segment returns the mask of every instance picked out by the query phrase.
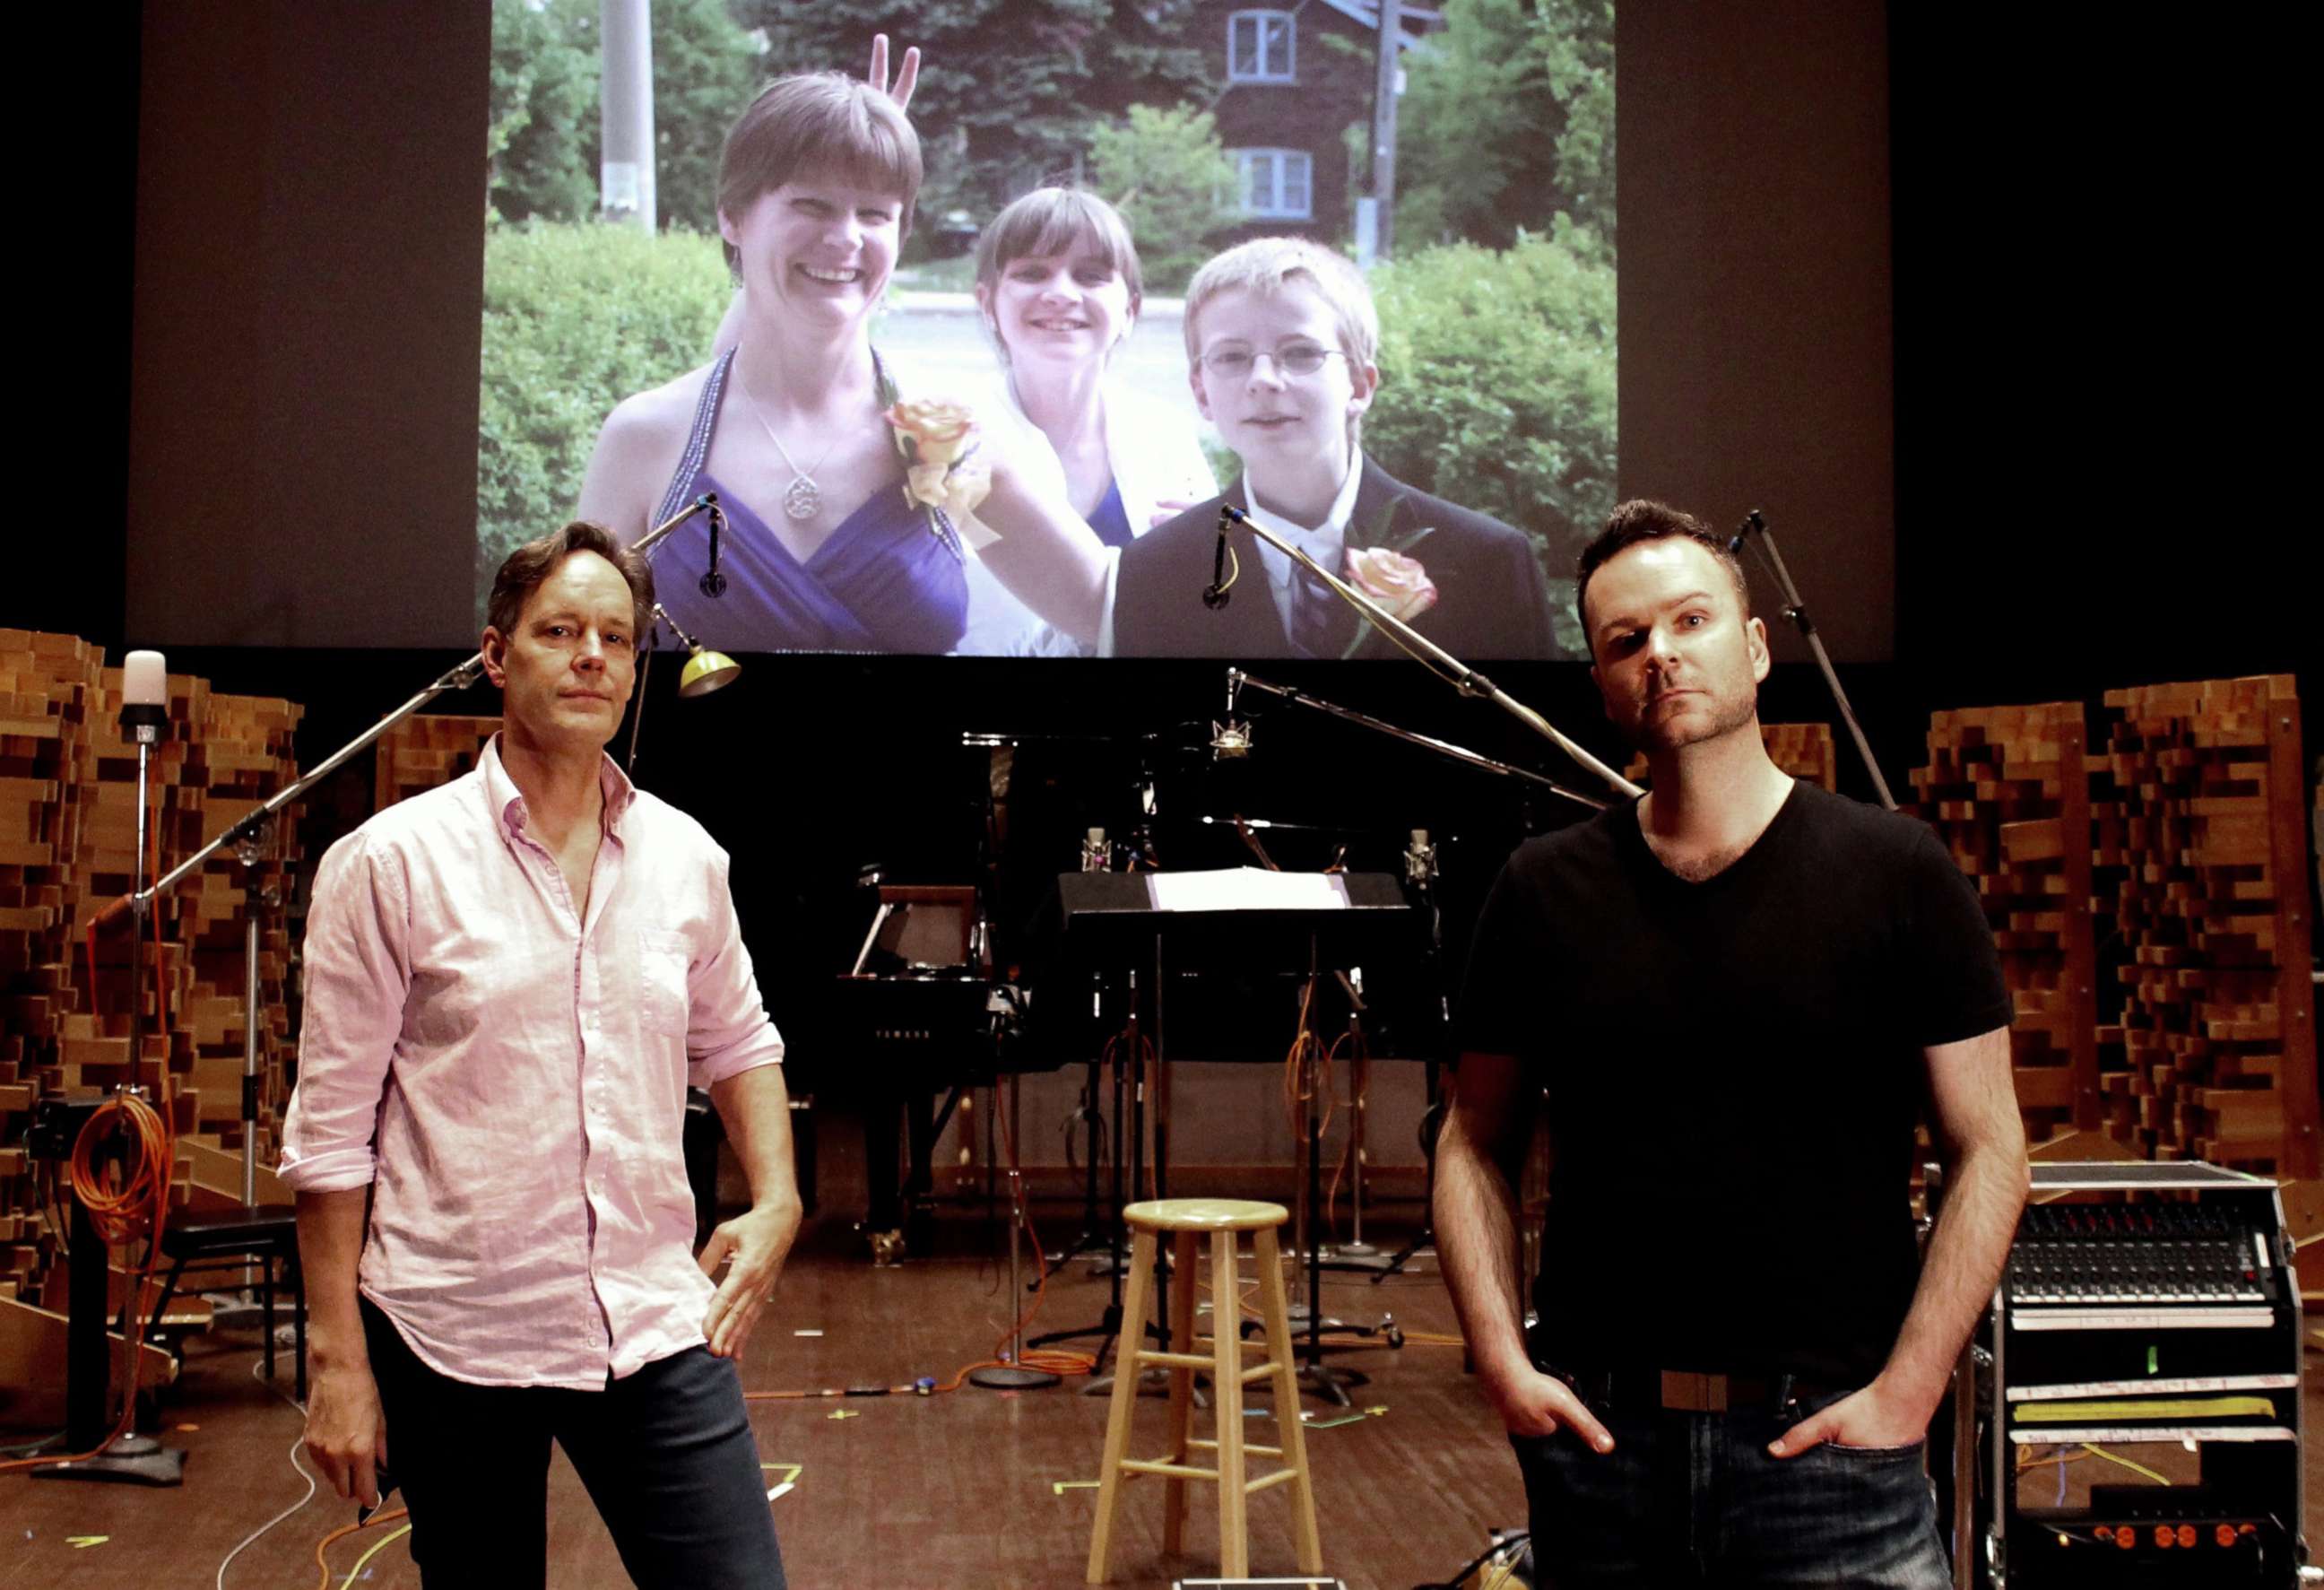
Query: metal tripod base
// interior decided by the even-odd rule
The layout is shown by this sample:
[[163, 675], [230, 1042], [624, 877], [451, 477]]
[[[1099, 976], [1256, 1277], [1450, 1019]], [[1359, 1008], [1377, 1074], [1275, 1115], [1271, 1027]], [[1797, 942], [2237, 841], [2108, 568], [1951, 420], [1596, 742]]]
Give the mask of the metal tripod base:
[[1372, 1277], [1372, 1284], [1378, 1285], [1389, 1275], [1399, 1274], [1416, 1259], [1424, 1258], [1433, 1261], [1437, 1257], [1431, 1230], [1424, 1230], [1387, 1262]]
[[30, 1471], [34, 1478], [106, 1482], [162, 1487], [182, 1485], [186, 1451], [165, 1447], [151, 1437], [129, 1435], [118, 1438], [96, 1456], [74, 1462], [60, 1463]]
[[[1302, 1333], [1309, 1327], [1314, 1310], [1310, 1305], [1303, 1301], [1289, 1304], [1286, 1308], [1286, 1322], [1295, 1327], [1295, 1335]], [[1315, 1328], [1326, 1332], [1349, 1329], [1347, 1323], [1327, 1314], [1314, 1323]]]
[[1369, 1384], [1369, 1377], [1360, 1372], [1342, 1369], [1319, 1363], [1306, 1365], [1297, 1371], [1297, 1382], [1304, 1392], [1318, 1396], [1335, 1405], [1342, 1407], [1352, 1406], [1347, 1388]]
[[1109, 1230], [1093, 1227], [1084, 1229], [1070, 1243], [1064, 1247], [1042, 1256], [1047, 1269], [1054, 1272], [1076, 1259], [1091, 1253], [1104, 1254], [1111, 1249], [1112, 1238]]
[[973, 1371], [968, 1377], [970, 1383], [985, 1389], [1004, 1390], [1040, 1389], [1059, 1384], [1061, 1377], [1052, 1373], [1011, 1365], [985, 1367]]

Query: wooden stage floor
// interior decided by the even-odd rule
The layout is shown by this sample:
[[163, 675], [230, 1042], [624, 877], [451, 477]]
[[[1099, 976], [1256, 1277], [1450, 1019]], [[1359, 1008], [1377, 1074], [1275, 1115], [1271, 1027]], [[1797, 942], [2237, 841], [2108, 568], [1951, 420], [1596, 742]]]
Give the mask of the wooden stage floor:
[[[753, 1422], [766, 1463], [799, 1465], [795, 1488], [772, 1504], [791, 1584], [802, 1590], [1064, 1590], [1082, 1584], [1096, 1492], [1074, 1484], [1095, 1479], [1107, 1406], [1069, 1382], [1042, 1391], [753, 1402]], [[255, 1331], [198, 1339], [164, 1407], [164, 1437], [189, 1452], [183, 1488], [164, 1490], [0, 1477], [0, 1583], [50, 1590], [211, 1585], [228, 1551], [306, 1491], [287, 1457], [301, 1431], [285, 1364], [280, 1393], [257, 1379]], [[1492, 1526], [1523, 1526], [1523, 1489], [1497, 1423], [1464, 1374], [1458, 1347], [1416, 1344], [1334, 1356], [1372, 1376], [1353, 1399], [1370, 1417], [1308, 1433], [1327, 1567], [1355, 1590], [1401, 1590], [1445, 1578], [1484, 1547]], [[945, 1214], [930, 1259], [875, 1270], [843, 1210], [852, 1204], [844, 1188], [807, 1230], [742, 1362], [745, 1388], [759, 1391], [952, 1378], [960, 1366], [984, 1358], [1008, 1325], [1005, 1231], [968, 1210]], [[1112, 1585], [1164, 1590], [1180, 1575], [1215, 1573], [1216, 1495], [1195, 1484], [1186, 1558], [1160, 1556], [1161, 1486], [1150, 1479], [1130, 1486], [1114, 1537]], [[280, 1590], [317, 1585], [316, 1542], [354, 1513], [325, 1491], [244, 1550], [225, 1577], [229, 1590]], [[551, 1467], [550, 1584], [574, 1587], [626, 1585], [612, 1544], [562, 1456]], [[1327, 1276], [1324, 1299], [1333, 1315], [1368, 1322], [1389, 1312], [1410, 1332], [1452, 1332], [1452, 1310], [1432, 1264], [1374, 1287], [1360, 1276]], [[1109, 1287], [1077, 1263], [1052, 1280], [1037, 1328], [1094, 1323]], [[1294, 1571], [1286, 1505], [1280, 1487], [1250, 1502], [1253, 1574]], [[394, 1540], [366, 1564], [363, 1590], [407, 1590], [419, 1585], [403, 1540]], [[333, 1586], [383, 1531], [371, 1530], [330, 1548]], [[1139, 1448], [1158, 1447], [1163, 1403], [1141, 1398]], [[1046, 1211], [1044, 1235], [1070, 1235], [1077, 1211]], [[2324, 1377], [2311, 1363], [2306, 1396], [2312, 1430]], [[1272, 1445], [1272, 1411], [1249, 1420], [1252, 1439]], [[2310, 1520], [2322, 1521], [2313, 1464], [2308, 1481]], [[1340, 1416], [1311, 1397], [1317, 1421]], [[1392, 1225], [1367, 1234], [1400, 1241]]]

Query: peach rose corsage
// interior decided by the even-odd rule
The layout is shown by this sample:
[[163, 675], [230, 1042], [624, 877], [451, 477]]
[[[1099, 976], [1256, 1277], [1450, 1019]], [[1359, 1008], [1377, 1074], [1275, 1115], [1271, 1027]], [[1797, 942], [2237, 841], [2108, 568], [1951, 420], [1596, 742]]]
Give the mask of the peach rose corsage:
[[884, 412], [907, 466], [906, 501], [928, 509], [931, 532], [951, 545], [954, 529], [974, 548], [1000, 539], [973, 514], [991, 490], [991, 477], [989, 464], [980, 457], [974, 415], [967, 406], [951, 399], [923, 398], [895, 401]]

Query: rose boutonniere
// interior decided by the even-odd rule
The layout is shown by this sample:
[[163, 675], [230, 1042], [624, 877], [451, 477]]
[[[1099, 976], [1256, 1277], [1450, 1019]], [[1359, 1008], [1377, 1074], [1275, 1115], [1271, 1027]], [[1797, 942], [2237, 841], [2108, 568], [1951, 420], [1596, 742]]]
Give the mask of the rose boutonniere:
[[1385, 547], [1351, 548], [1347, 549], [1343, 578], [1379, 605], [1390, 616], [1407, 622], [1431, 608], [1438, 599], [1438, 591], [1419, 559]]
[[[1408, 624], [1434, 605], [1440, 595], [1425, 565], [1413, 552], [1434, 531], [1434, 526], [1421, 526], [1399, 532], [1396, 522], [1406, 499], [1397, 496], [1367, 530], [1351, 524], [1341, 578], [1376, 603], [1392, 617]], [[1342, 653], [1343, 660], [1356, 655], [1377, 627], [1369, 614], [1363, 614], [1355, 634]]]

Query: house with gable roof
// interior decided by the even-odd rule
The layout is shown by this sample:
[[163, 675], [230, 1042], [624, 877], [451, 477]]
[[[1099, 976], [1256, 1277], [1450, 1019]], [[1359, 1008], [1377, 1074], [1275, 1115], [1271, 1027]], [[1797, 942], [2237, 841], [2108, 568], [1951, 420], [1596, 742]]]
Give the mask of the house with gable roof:
[[[1231, 241], [1263, 235], [1304, 235], [1337, 246], [1353, 234], [1354, 199], [1367, 190], [1370, 125], [1375, 96], [1379, 5], [1352, 0], [1198, 0], [1194, 27], [1218, 89], [1211, 106], [1222, 143], [1237, 170], [1237, 195], [1249, 221], [1231, 233]], [[1440, 10], [1406, 5], [1400, 8], [1400, 49], [1408, 51], [1443, 23]]]

